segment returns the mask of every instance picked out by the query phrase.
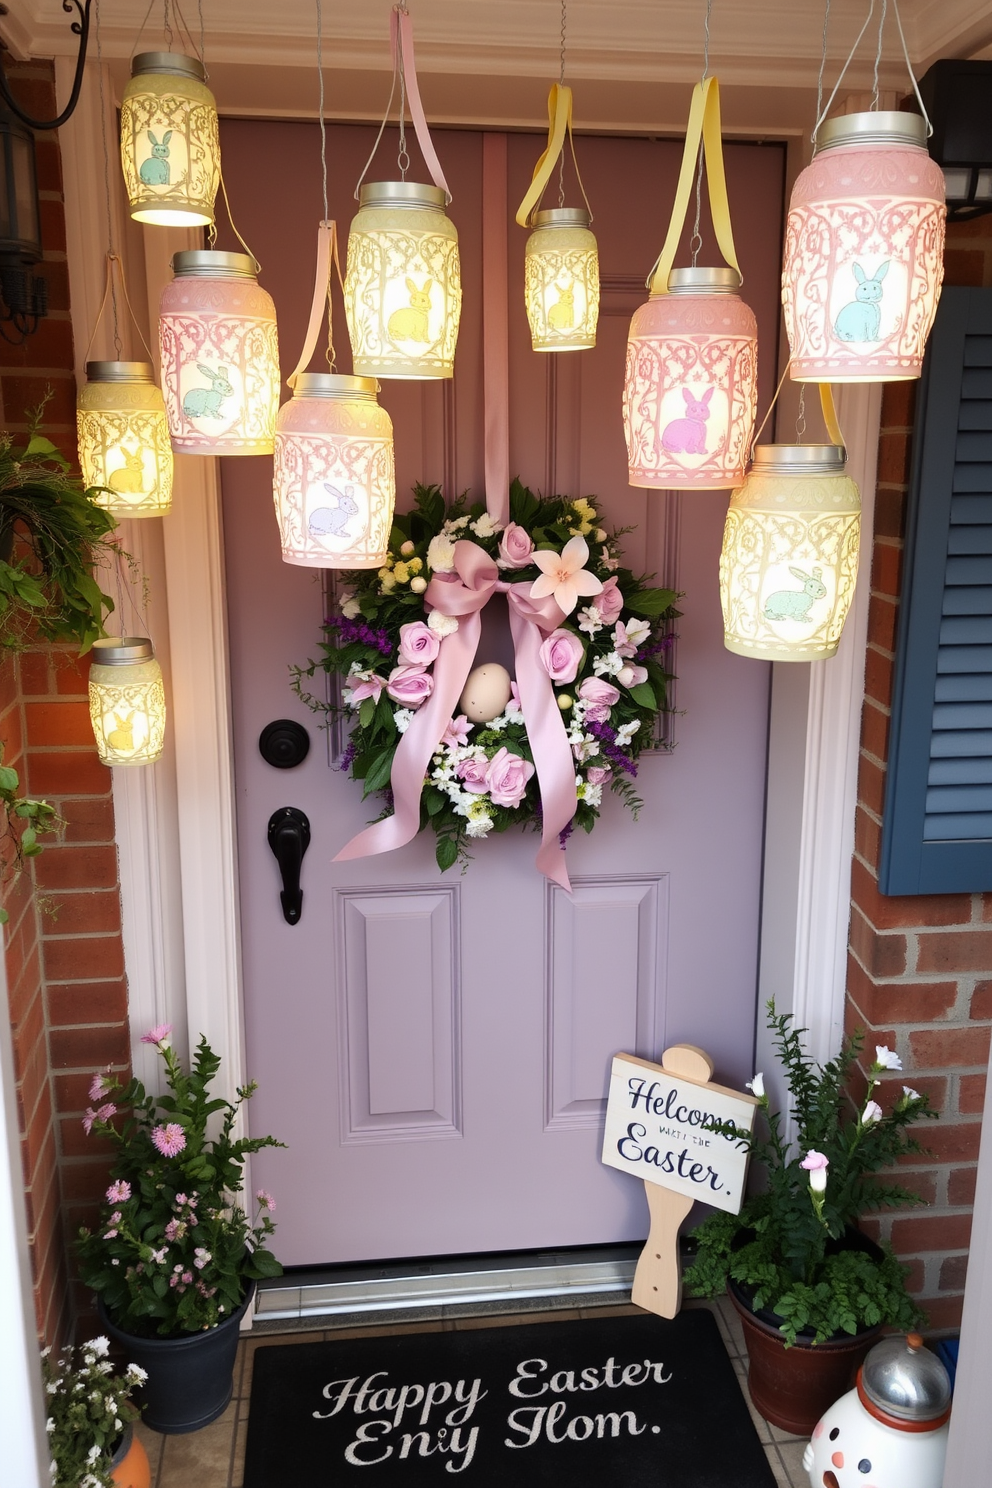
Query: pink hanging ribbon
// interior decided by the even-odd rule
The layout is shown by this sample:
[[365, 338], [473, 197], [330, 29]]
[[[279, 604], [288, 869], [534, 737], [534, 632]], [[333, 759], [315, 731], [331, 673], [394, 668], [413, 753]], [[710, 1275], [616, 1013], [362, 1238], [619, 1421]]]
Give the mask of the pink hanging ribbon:
[[[551, 680], [538, 655], [544, 640], [566, 617], [552, 597], [534, 600], [530, 584], [501, 581], [496, 563], [475, 543], [461, 540], [454, 545], [455, 573], [434, 575], [424, 597], [426, 606], [458, 620], [459, 629], [443, 638], [433, 672], [434, 686], [430, 699], [417, 710], [395, 751], [391, 773], [394, 814], [360, 832], [337, 854], [337, 862], [394, 850], [412, 840], [420, 830], [421, 796], [430, 763], [455, 712], [475, 657], [481, 633], [481, 611], [496, 592], [507, 596], [519, 697], [534, 761], [542, 805], [542, 841], [536, 860], [539, 870], [565, 890], [571, 892], [561, 835], [576, 812], [575, 764]], [[491, 134], [483, 139], [483, 233], [485, 436], [485, 483], [488, 514], [503, 526], [509, 521], [508, 356], [507, 248], [506, 238], [507, 152], [505, 136]], [[436, 185], [448, 190], [429, 139], [416, 83], [409, 14], [393, 11], [393, 46], [399, 37], [407, 67], [407, 88], [417, 134]]]
[[408, 101], [416, 135], [429, 171], [436, 186], [445, 192], [448, 203], [453, 199], [432, 142], [420, 95], [415, 61], [412, 20], [408, 11], [395, 5], [391, 15], [391, 48], [394, 73], [398, 62], [402, 65]]

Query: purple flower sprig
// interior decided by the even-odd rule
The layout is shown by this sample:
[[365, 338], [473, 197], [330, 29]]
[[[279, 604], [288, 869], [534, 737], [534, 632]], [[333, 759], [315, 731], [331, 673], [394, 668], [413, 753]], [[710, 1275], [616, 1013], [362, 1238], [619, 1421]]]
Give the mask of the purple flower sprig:
[[563, 850], [574, 831], [574, 817], [566, 825], [559, 834], [559, 845]]
[[363, 621], [350, 619], [339, 615], [332, 615], [325, 620], [325, 629], [336, 630], [343, 645], [358, 642], [372, 649], [378, 650], [385, 658], [392, 655], [393, 645], [385, 629], [372, 627]]
[[352, 736], [344, 750], [337, 768], [342, 772], [347, 772], [351, 766], [358, 752], [358, 741]]
[[644, 646], [640, 648], [635, 658], [636, 662], [641, 663], [646, 660], [670, 649], [674, 643], [676, 635], [672, 632], [658, 634], [648, 640]]
[[633, 777], [637, 776], [637, 766], [631, 758], [623, 753], [616, 745], [617, 731], [607, 723], [586, 719], [584, 726], [601, 743], [603, 755], [616, 767]]

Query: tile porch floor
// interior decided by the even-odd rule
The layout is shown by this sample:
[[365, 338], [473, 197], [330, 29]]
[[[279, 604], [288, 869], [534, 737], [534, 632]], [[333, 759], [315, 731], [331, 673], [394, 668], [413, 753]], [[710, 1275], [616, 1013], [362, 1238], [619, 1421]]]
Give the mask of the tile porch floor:
[[[311, 1328], [284, 1333], [260, 1332], [245, 1336], [240, 1344], [234, 1379], [234, 1397], [224, 1416], [212, 1425], [188, 1436], [164, 1437], [140, 1425], [137, 1429], [149, 1453], [154, 1488], [241, 1488], [254, 1352], [258, 1346], [372, 1337], [412, 1332], [427, 1332], [544, 1322], [564, 1322], [581, 1318], [619, 1316], [641, 1312], [630, 1304], [544, 1311], [527, 1311], [446, 1318], [409, 1323], [379, 1324], [323, 1330]], [[801, 1465], [806, 1439], [789, 1436], [766, 1423], [750, 1405], [745, 1386], [747, 1359], [740, 1323], [728, 1301], [711, 1304], [689, 1302], [687, 1306], [709, 1306], [715, 1314], [776, 1481], [783, 1488], [809, 1488], [809, 1480]]]

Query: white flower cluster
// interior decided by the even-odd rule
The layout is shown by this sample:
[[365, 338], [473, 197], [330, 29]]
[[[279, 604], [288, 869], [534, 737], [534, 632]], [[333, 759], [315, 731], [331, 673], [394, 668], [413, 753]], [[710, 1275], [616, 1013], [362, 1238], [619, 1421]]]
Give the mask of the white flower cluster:
[[[457, 771], [458, 765], [465, 761], [476, 761], [481, 764], [487, 761], [486, 751], [479, 746], [465, 745], [443, 745], [433, 757], [430, 777], [440, 791], [449, 797], [455, 814], [467, 820], [466, 834], [473, 838], [484, 838], [493, 827], [493, 819], [490, 813], [491, 804], [487, 796], [465, 790]], [[488, 728], [505, 727], [507, 720], [503, 716], [486, 724]]]

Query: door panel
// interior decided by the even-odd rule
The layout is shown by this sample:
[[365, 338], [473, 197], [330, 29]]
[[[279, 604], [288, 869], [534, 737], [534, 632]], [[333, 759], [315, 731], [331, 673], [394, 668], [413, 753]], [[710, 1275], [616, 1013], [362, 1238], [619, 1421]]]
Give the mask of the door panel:
[[[599, 494], [610, 523], [637, 528], [624, 541], [629, 563], [683, 589], [673, 745], [643, 756], [637, 784], [646, 806], [637, 824], [612, 797], [594, 834], [569, 841], [573, 898], [546, 884], [533, 867], [537, 838], [518, 832], [479, 844], [468, 871], [437, 872], [432, 840], [417, 840], [391, 855], [335, 865], [333, 855], [370, 817], [358, 788], [337, 770], [314, 717], [290, 692], [287, 667], [317, 653], [324, 602], [320, 576], [281, 563], [272, 505], [270, 460], [225, 460], [222, 474], [236, 752], [248, 1070], [261, 1086], [251, 1108], [252, 1129], [276, 1133], [290, 1148], [258, 1154], [253, 1177], [279, 1198], [279, 1256], [288, 1264], [582, 1244], [637, 1238], [647, 1230], [643, 1192], [597, 1159], [610, 1058], [619, 1048], [655, 1057], [668, 1042], [686, 1039], [708, 1047], [724, 1082], [752, 1073], [768, 668], [724, 651], [716, 577], [727, 493], [661, 494], [629, 489], [619, 407], [627, 324], [663, 236], [681, 151], [673, 142], [585, 138], [580, 143], [584, 179], [596, 209], [605, 294], [597, 350], [554, 357], [531, 353], [522, 298], [524, 234], [511, 220], [540, 146], [535, 136], [508, 137], [511, 469], [536, 488]], [[452, 129], [439, 138], [461, 242], [465, 296], [454, 383], [384, 383], [380, 399], [394, 420], [400, 503], [415, 480], [440, 481], [447, 492], [483, 489], [481, 134]], [[261, 260], [278, 309], [284, 375], [294, 365], [307, 321], [319, 200], [319, 133], [310, 124], [224, 121], [225, 175], [239, 224]], [[738, 144], [727, 151], [735, 225], [764, 348], [775, 348], [783, 152]], [[314, 837], [303, 866], [303, 920], [293, 928], [281, 920], [277, 866], [264, 841], [269, 814], [287, 804], [307, 812]], [[330, 209], [348, 222], [352, 190], [375, 134], [362, 126], [329, 128]], [[305, 764], [288, 772], [267, 767], [256, 750], [261, 727], [276, 717], [296, 717], [316, 739]], [[478, 660], [509, 658], [505, 605], [487, 607]], [[762, 396], [770, 396], [774, 356], [763, 352]], [[348, 345], [340, 309], [336, 342]]]

